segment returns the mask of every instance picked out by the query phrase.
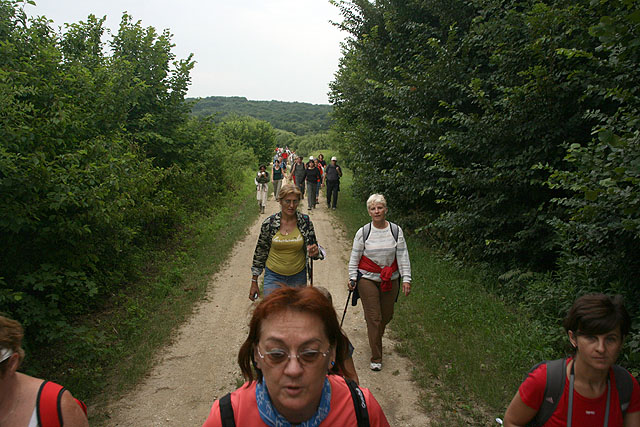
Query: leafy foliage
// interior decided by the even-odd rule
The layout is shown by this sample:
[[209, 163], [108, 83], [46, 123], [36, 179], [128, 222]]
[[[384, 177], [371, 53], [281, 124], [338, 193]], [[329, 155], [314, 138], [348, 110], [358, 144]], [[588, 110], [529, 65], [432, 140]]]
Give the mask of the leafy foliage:
[[[355, 172], [355, 192], [362, 197], [373, 192], [385, 192], [393, 208], [394, 215], [418, 233], [463, 258], [489, 263], [504, 273], [522, 271], [526, 274], [507, 274], [499, 291], [518, 300], [548, 321], [557, 321], [577, 294], [598, 291], [623, 293], [638, 323], [640, 292], [637, 284], [640, 268], [636, 254], [639, 242], [638, 225], [638, 125], [638, 34], [640, 19], [635, 2], [621, 1], [590, 2], [540, 1], [511, 2], [484, 0], [476, 2], [423, 0], [407, 1], [335, 1], [345, 18], [337, 25], [349, 34], [340, 67], [331, 85], [339, 147]], [[627, 352], [630, 365], [638, 366], [637, 353]], [[551, 305], [541, 293], [561, 299]], [[638, 334], [629, 340], [637, 346]]]
[[28, 19], [16, 0], [0, 0], [0, 193], [0, 239], [4, 242], [0, 250], [0, 311], [22, 322], [27, 330], [27, 346], [67, 343], [70, 348], [92, 349], [102, 338], [75, 326], [73, 319], [100, 308], [110, 297], [135, 280], [144, 262], [144, 249], [165, 240], [194, 217], [206, 213], [222, 203], [222, 198], [237, 189], [245, 167], [252, 166], [275, 145], [275, 132], [268, 123], [235, 118], [222, 123], [189, 117], [191, 105], [184, 100], [193, 59], [175, 60], [170, 32], [157, 33], [153, 27], [145, 28], [125, 13], [118, 32], [105, 43], [104, 20], [90, 15], [86, 21], [67, 25], [62, 35], [53, 31], [44, 17]]
[[248, 116], [268, 122], [275, 128], [301, 135], [328, 131], [331, 124], [330, 114], [332, 110], [331, 105], [320, 105], [297, 102], [267, 101], [250, 101], [243, 97], [229, 97], [213, 96], [195, 100], [192, 111], [195, 116], [200, 117], [215, 115], [217, 120], [225, 120], [228, 115]]

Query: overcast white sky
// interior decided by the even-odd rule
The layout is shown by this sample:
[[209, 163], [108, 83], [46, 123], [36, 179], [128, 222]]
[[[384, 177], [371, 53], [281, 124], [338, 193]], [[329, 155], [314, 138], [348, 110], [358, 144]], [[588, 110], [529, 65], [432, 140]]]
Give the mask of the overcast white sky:
[[339, 11], [326, 0], [36, 0], [37, 7], [26, 5], [25, 9], [29, 15], [43, 15], [54, 21], [54, 29], [66, 23], [84, 21], [91, 12], [98, 17], [107, 16], [106, 26], [116, 32], [124, 10], [141, 22], [144, 27], [153, 26], [159, 33], [166, 28], [170, 29], [177, 59], [184, 59], [192, 52], [197, 63], [191, 74], [192, 82], [188, 96], [193, 97], [220, 96], [243, 96], [253, 100], [274, 100], [307, 102], [317, 104], [328, 104], [328, 85], [337, 69], [340, 56], [340, 43], [346, 36], [328, 21], [341, 21]]

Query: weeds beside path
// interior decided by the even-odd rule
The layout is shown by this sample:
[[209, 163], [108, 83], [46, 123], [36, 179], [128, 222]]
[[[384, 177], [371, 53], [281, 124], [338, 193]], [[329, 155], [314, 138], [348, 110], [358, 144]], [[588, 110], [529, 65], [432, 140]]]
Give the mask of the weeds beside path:
[[[495, 417], [501, 417], [528, 368], [545, 354], [546, 349], [541, 348], [540, 330], [519, 314], [517, 307], [511, 307], [487, 291], [489, 278], [481, 270], [468, 267], [437, 252], [411, 234], [411, 230], [405, 230], [412, 266], [413, 285], [411, 297], [399, 299], [393, 321], [390, 325], [392, 335], [399, 341], [398, 350], [410, 358], [415, 368], [413, 377], [422, 389], [420, 402], [430, 415], [433, 425], [451, 426], [466, 425], [496, 426]], [[345, 225], [347, 236], [354, 236], [358, 228], [369, 221], [364, 201], [356, 200], [352, 194], [350, 171], [346, 170], [341, 185], [339, 208], [335, 213]]]
[[[248, 298], [251, 260], [259, 232], [261, 221], [256, 221], [244, 238], [239, 240], [224, 266], [211, 280], [208, 292], [189, 321], [178, 329], [172, 344], [158, 351], [157, 364], [140, 384], [118, 401], [107, 407], [105, 413], [109, 426], [149, 425], [160, 426], [198, 426], [203, 423], [214, 400], [237, 387], [241, 377], [237, 363], [237, 353], [241, 344], [246, 337], [248, 320], [253, 305]], [[362, 385], [372, 390], [393, 426], [423, 427], [429, 424], [429, 419], [420, 408], [418, 403], [419, 391], [410, 379], [412, 367], [409, 361], [394, 352], [395, 342], [385, 337], [385, 368], [380, 372], [369, 371], [369, 354], [366, 331], [361, 305], [350, 308], [344, 326], [355, 348], [354, 359]], [[323, 204], [310, 214], [320, 243], [327, 249], [327, 259], [314, 263], [314, 284], [325, 286], [333, 294], [336, 310], [341, 312], [346, 298], [347, 264], [351, 243], [340, 224]], [[270, 200], [263, 218], [280, 208], [274, 201]], [[307, 212], [302, 204], [300, 210]]]

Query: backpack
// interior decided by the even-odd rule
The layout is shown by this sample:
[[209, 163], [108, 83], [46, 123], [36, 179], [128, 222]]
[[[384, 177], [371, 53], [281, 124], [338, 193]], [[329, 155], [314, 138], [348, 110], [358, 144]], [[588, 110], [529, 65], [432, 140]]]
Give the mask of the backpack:
[[[566, 379], [566, 359], [558, 359], [554, 360], [541, 362], [532, 367], [525, 378], [542, 364], [546, 364], [547, 370], [547, 380], [543, 400], [537, 414], [527, 425], [527, 427], [538, 427], [543, 425], [551, 416], [555, 410], [563, 393]], [[630, 373], [625, 369], [617, 365], [613, 365], [614, 376], [618, 393], [621, 410], [624, 417], [630, 402], [633, 386]]]
[[[362, 232], [363, 240], [363, 244], [366, 248], [366, 241], [368, 238], [371, 232], [372, 223], [371, 222], [369, 223], [364, 225], [363, 228], [363, 234]], [[389, 221], [391, 232], [396, 242], [398, 241], [399, 235], [399, 227], [398, 225], [394, 223]]]
[[[365, 398], [361, 390], [356, 383], [352, 380], [344, 378], [350, 390], [354, 406], [358, 427], [369, 427], [370, 425], [368, 410]], [[222, 427], [236, 427], [233, 409], [231, 402], [231, 394], [229, 393], [220, 399], [219, 403], [220, 407], [220, 412]]]
[[[40, 387], [37, 396], [36, 405], [38, 425], [48, 427], [59, 427], [63, 426], [63, 420], [61, 410], [61, 402], [63, 394], [66, 389], [61, 385], [48, 381], [44, 381]], [[87, 406], [80, 399], [75, 399], [78, 404], [87, 416]]]

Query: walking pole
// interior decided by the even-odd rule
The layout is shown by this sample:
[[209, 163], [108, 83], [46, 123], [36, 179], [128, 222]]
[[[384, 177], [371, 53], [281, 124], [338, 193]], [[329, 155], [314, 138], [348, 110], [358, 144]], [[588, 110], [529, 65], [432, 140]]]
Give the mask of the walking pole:
[[349, 291], [345, 306], [343, 313], [342, 319], [340, 325], [341, 329], [345, 318], [346, 313], [351, 296], [353, 291], [351, 290], [349, 290]]

